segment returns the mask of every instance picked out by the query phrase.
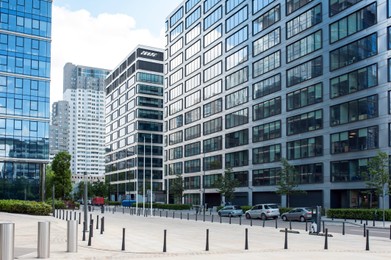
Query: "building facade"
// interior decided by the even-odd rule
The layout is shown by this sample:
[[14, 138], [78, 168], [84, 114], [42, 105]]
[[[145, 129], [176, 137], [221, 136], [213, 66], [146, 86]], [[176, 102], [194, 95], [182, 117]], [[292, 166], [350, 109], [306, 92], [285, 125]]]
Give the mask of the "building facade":
[[116, 201], [126, 198], [142, 201], [151, 201], [150, 191], [152, 186], [153, 201], [164, 201], [163, 188], [163, 50], [145, 46], [138, 46], [106, 77], [106, 173], [105, 177], [110, 183], [110, 199]]
[[68, 152], [69, 136], [69, 124], [70, 120], [69, 113], [69, 105], [68, 101], [57, 101], [52, 104], [52, 110], [50, 130], [49, 147], [49, 157], [51, 161], [58, 152], [64, 151]]
[[40, 189], [40, 182], [44, 183], [45, 167], [49, 159], [50, 74], [50, 61], [52, 0], [8, 1], [0, 0], [0, 137], [0, 199], [20, 199], [37, 200], [44, 197], [44, 189]]
[[104, 81], [110, 70], [108, 70], [71, 64], [67, 63], [64, 67], [63, 99], [69, 103], [69, 118], [68, 127], [69, 131], [68, 142], [68, 151], [71, 156], [71, 171], [73, 175], [84, 174], [91, 175], [104, 175], [105, 169], [105, 146], [104, 142], [105, 134], [105, 113], [104, 106], [105, 102]]
[[[229, 167], [240, 184], [236, 191], [234, 203], [244, 205], [271, 202], [286, 204], [286, 197], [275, 194], [281, 167], [281, 159], [285, 157], [298, 173], [299, 188], [307, 193], [290, 197], [290, 206], [319, 205], [329, 208], [348, 207], [366, 207], [374, 203], [377, 199], [367, 194], [367, 186], [362, 176], [366, 173], [368, 159], [376, 155], [379, 150], [390, 154], [390, 87], [391, 11], [391, 1], [330, 0], [326, 1], [302, 0], [187, 0], [175, 9], [166, 19], [165, 104], [166, 145], [165, 150], [165, 176], [169, 184], [179, 174], [183, 176], [185, 190], [184, 203], [218, 205], [222, 202], [214, 183]], [[389, 207], [390, 202], [387, 196], [385, 206]]]

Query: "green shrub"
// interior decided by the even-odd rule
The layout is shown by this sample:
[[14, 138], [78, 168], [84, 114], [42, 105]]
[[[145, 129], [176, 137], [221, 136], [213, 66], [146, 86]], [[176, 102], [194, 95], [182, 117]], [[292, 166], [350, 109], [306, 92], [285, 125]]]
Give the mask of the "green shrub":
[[[376, 220], [382, 220], [383, 216], [383, 210], [381, 209], [330, 209], [328, 210], [327, 211], [327, 217], [331, 218], [348, 219], [356, 219], [371, 220], [375, 219]], [[385, 220], [387, 221], [391, 221], [391, 210], [389, 209], [385, 211]]]
[[0, 200], [0, 211], [12, 213], [26, 214], [33, 215], [49, 215], [52, 211], [52, 207], [46, 203], [42, 202], [31, 201], [11, 200]]
[[113, 206], [117, 206], [121, 205], [121, 202], [115, 201], [108, 201], [107, 204]]
[[[168, 204], [154, 203], [152, 204], [153, 208], [158, 209], [179, 210], [187, 210], [191, 209], [191, 205], [185, 204]], [[150, 203], [145, 203], [145, 208], [150, 208]], [[143, 207], [143, 203], [138, 203], [138, 207], [140, 208]], [[136, 205], [134, 202], [133, 207], [137, 206]]]

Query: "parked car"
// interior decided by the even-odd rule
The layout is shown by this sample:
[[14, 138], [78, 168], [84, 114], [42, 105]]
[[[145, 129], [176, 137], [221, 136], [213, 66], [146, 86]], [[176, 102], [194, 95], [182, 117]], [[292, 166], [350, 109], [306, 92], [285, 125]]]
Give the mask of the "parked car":
[[295, 220], [303, 222], [307, 220], [311, 220], [312, 218], [312, 210], [309, 208], [302, 207], [300, 208], [295, 208], [291, 210], [288, 212], [282, 214], [281, 216], [282, 220], [287, 221], [291, 220]]
[[250, 210], [246, 211], [245, 215], [247, 219], [254, 218], [260, 218], [263, 220], [265, 220], [269, 218], [273, 218], [274, 219], [279, 217], [280, 213], [279, 209], [277, 204], [256, 204], [258, 205], [254, 205]]
[[239, 206], [233, 205], [229, 205], [224, 207], [218, 211], [218, 215], [222, 217], [226, 216], [231, 217], [239, 217], [243, 215], [243, 211]]

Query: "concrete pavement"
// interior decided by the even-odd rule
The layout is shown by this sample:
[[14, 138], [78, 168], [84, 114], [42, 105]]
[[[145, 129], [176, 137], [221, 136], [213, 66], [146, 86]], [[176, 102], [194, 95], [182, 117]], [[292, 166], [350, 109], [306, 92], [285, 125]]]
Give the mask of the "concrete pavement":
[[[297, 259], [305, 257], [320, 259], [340, 259], [345, 258], [358, 260], [363, 259], [389, 259], [391, 255], [391, 242], [389, 238], [369, 237], [369, 251], [366, 251], [366, 238], [358, 235], [343, 235], [335, 233], [332, 237], [328, 237], [328, 250], [324, 249], [326, 237], [309, 235], [301, 229], [298, 234], [288, 233], [287, 245], [289, 249], [284, 249], [285, 241], [285, 233], [272, 227], [262, 227], [258, 225], [248, 226], [215, 222], [207, 222], [182, 219], [174, 219], [170, 217], [144, 217], [127, 214], [107, 212], [103, 214], [96, 211], [91, 213], [95, 222], [97, 215], [105, 217], [105, 232], [101, 235], [95, 223], [91, 246], [87, 246], [88, 232], [86, 236], [86, 241], [82, 241], [82, 225], [79, 225], [78, 234], [78, 253], [67, 253], [67, 221], [49, 216], [35, 216], [0, 213], [0, 222], [9, 221], [15, 223], [15, 258], [20, 259], [37, 259], [37, 233], [39, 221], [51, 221], [51, 230], [50, 259], [153, 259], [157, 258], [194, 260], [199, 259], [260, 259], [264, 258], [275, 259]], [[122, 231], [125, 227], [125, 250], [122, 252]], [[209, 229], [209, 251], [206, 251], [206, 229]], [[166, 232], [166, 253], [163, 252], [164, 229]], [[246, 249], [245, 233], [246, 227], [248, 231], [247, 250]]]

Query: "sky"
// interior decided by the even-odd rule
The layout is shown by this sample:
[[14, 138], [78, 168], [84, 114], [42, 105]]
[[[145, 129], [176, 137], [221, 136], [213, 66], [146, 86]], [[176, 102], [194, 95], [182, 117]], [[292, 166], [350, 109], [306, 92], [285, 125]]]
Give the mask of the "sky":
[[139, 44], [164, 48], [164, 21], [171, 13], [184, 0], [53, 0], [52, 21], [51, 77], [51, 104], [63, 98], [63, 67], [68, 62], [79, 65], [108, 69], [114, 68]]

